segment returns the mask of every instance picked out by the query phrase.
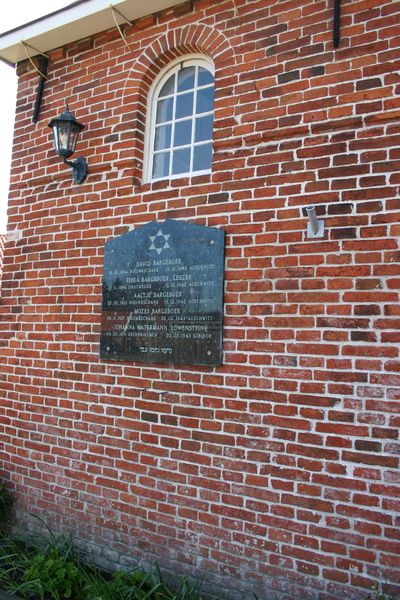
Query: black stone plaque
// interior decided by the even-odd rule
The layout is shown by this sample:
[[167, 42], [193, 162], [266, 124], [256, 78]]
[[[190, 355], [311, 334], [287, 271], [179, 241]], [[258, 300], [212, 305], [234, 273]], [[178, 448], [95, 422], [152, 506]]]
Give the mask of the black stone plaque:
[[218, 229], [172, 220], [161, 222], [154, 221], [106, 243], [105, 250], [100, 354], [103, 359], [143, 362], [200, 365], [220, 365], [222, 360], [223, 275], [224, 271], [224, 232]]

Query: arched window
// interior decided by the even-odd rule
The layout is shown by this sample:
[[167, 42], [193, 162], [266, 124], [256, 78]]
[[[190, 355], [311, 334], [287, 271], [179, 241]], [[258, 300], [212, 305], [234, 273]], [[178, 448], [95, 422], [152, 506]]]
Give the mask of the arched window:
[[212, 138], [214, 114], [214, 67], [206, 58], [188, 58], [170, 66], [155, 83], [150, 99], [150, 123], [148, 139], [147, 181], [209, 173], [211, 169], [212, 153]]

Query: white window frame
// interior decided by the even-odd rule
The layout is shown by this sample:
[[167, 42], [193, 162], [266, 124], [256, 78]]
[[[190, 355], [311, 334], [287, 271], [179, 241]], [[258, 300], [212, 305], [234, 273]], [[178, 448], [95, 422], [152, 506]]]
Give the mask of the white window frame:
[[[177, 174], [171, 174], [156, 178], [152, 177], [154, 151], [154, 141], [156, 125], [156, 118], [157, 102], [160, 91], [167, 80], [176, 72], [185, 67], [194, 66], [199, 66], [205, 68], [215, 76], [215, 69], [214, 64], [211, 59], [203, 55], [194, 54], [192, 55], [186, 55], [171, 62], [158, 76], [151, 87], [149, 92], [146, 125], [144, 154], [144, 172], [143, 183], [149, 183], [159, 181], [176, 179], [184, 177], [191, 177], [211, 173], [211, 168], [204, 170], [191, 171]], [[193, 148], [193, 131], [192, 134], [192, 141], [190, 147]], [[212, 115], [215, 116], [215, 108]], [[171, 144], [173, 138], [171, 133]], [[176, 98], [176, 92], [173, 97]]]

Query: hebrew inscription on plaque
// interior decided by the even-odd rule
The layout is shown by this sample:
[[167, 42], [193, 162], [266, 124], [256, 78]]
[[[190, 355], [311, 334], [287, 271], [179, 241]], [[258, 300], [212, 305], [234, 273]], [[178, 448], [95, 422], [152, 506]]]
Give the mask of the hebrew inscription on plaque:
[[224, 232], [220, 229], [196, 225], [180, 221], [168, 220], [164, 222], [154, 221], [106, 243], [105, 250], [100, 354], [102, 359], [110, 360], [195, 365], [220, 365], [222, 360], [223, 279], [224, 269]]

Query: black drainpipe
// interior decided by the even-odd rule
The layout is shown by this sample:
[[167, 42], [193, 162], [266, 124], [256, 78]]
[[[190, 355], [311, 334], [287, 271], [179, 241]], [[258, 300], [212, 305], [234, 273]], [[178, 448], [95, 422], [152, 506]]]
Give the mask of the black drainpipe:
[[39, 115], [44, 85], [46, 79], [49, 59], [44, 56], [39, 56], [38, 62], [38, 66], [39, 70], [43, 75], [40, 76], [39, 82], [37, 90], [34, 109], [33, 116], [33, 123], [37, 123]]
[[340, 0], [334, 0], [334, 4], [333, 25], [333, 42], [334, 48], [338, 48], [340, 40]]

